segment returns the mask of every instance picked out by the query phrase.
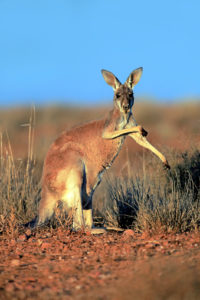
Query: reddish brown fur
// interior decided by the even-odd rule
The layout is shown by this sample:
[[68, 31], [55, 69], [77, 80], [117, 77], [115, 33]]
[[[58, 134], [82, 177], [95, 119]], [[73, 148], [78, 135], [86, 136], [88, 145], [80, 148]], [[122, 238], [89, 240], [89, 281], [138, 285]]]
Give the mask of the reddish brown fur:
[[[57, 138], [50, 148], [47, 154], [44, 165], [42, 183], [42, 197], [39, 208], [39, 217], [38, 224], [44, 223], [46, 219], [49, 219], [53, 213], [57, 201], [62, 200], [67, 207], [73, 209], [73, 229], [76, 230], [85, 227], [92, 229], [93, 225], [92, 218], [92, 196], [96, 186], [100, 183], [102, 174], [105, 169], [110, 167], [120, 150], [125, 138], [124, 134], [137, 132], [140, 134], [145, 132], [137, 125], [132, 117], [131, 109], [134, 101], [132, 89], [134, 85], [138, 82], [142, 72], [142, 67], [132, 72], [123, 86], [117, 78], [110, 72], [103, 70], [102, 73], [105, 81], [115, 89], [114, 100], [114, 108], [105, 119], [99, 121], [95, 121], [75, 128], [63, 133], [60, 137]], [[124, 128], [129, 125], [127, 129]]]
[[[57, 138], [48, 151], [44, 165], [43, 178], [43, 184], [51, 191], [55, 192], [60, 196], [62, 192], [65, 184], [65, 182], [57, 182], [56, 178], [61, 170], [68, 167], [71, 163], [69, 156], [69, 152], [75, 152], [78, 157], [84, 162], [87, 170], [87, 193], [90, 193], [95, 183], [98, 174], [106, 168], [110, 166], [117, 153], [119, 148], [122, 144], [124, 137], [116, 138], [118, 139], [108, 140], [102, 138], [102, 137], [107, 119], [96, 121], [75, 128], [67, 132], [64, 132], [61, 136]], [[109, 131], [114, 131], [116, 126], [116, 121], [114, 120], [119, 118], [119, 111], [114, 111], [111, 115], [115, 117], [109, 127]]]

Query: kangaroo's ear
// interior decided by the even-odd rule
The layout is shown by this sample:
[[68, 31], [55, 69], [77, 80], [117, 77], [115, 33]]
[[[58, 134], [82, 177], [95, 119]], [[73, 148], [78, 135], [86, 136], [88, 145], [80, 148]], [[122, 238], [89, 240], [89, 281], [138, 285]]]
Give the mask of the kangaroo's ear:
[[115, 90], [121, 85], [120, 81], [110, 72], [106, 70], [101, 70], [101, 72], [107, 84], [108, 84]]
[[129, 75], [129, 76], [126, 81], [126, 84], [131, 88], [133, 88], [139, 81], [141, 77], [143, 70], [143, 68], [141, 67], [136, 69]]

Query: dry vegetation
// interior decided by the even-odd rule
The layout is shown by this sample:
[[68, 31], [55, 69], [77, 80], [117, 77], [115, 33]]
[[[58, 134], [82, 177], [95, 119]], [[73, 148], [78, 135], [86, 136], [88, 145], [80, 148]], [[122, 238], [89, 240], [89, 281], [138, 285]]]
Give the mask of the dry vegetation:
[[[168, 172], [163, 170], [159, 160], [150, 153], [136, 145], [132, 140], [127, 140], [119, 157], [96, 192], [94, 203], [96, 220], [97, 224], [103, 222], [109, 225], [120, 226], [124, 228], [133, 228], [139, 232], [143, 231], [154, 232], [158, 230], [181, 232], [198, 229], [200, 224], [200, 197], [199, 193], [200, 163], [200, 143], [199, 139], [200, 123], [200, 103], [183, 103], [169, 107], [147, 103], [143, 103], [135, 105], [135, 117], [149, 132], [149, 140], [166, 154], [173, 168]], [[40, 180], [44, 156], [50, 143], [61, 131], [96, 118], [100, 118], [106, 114], [107, 108], [86, 109], [60, 108], [53, 107], [49, 108], [31, 109], [26, 108], [5, 110], [0, 112], [1, 125], [0, 148], [0, 170], [1, 174], [0, 189], [0, 229], [2, 233], [8, 225], [8, 230], [13, 231], [13, 224], [17, 229], [19, 224], [25, 223], [37, 214], [37, 207], [40, 196]]]

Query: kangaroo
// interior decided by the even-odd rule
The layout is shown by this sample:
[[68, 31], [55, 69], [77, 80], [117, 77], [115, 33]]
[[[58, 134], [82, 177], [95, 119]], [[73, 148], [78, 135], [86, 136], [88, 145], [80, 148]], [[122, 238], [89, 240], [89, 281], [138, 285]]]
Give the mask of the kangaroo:
[[170, 167], [165, 157], [147, 141], [145, 137], [147, 133], [142, 127], [137, 124], [132, 114], [132, 108], [134, 101], [133, 88], [139, 81], [141, 77], [143, 69], [139, 68], [131, 73], [125, 83], [121, 84], [119, 80], [111, 72], [104, 70], [101, 71], [106, 83], [112, 87], [114, 91], [113, 108], [105, 118], [101, 120], [91, 122], [72, 129], [59, 136], [51, 146], [46, 156], [43, 169], [42, 182], [42, 197], [39, 206], [39, 213], [37, 225], [41, 225], [50, 219], [59, 200], [63, 202], [66, 211], [72, 210], [73, 220], [72, 226], [74, 231], [82, 229], [91, 231], [91, 233], [96, 234], [105, 232], [105, 228], [94, 228], [92, 214], [92, 198], [96, 188], [101, 181], [104, 171], [110, 167], [117, 156], [124, 142], [127, 135], [134, 139], [137, 143], [150, 150], [160, 158], [166, 167]]

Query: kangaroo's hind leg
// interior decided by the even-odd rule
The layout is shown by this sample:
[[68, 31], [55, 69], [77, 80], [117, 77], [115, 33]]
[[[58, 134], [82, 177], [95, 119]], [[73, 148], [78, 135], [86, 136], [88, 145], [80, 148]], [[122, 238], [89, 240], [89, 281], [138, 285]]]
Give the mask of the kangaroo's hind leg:
[[49, 191], [48, 191], [46, 187], [44, 187], [42, 191], [42, 198], [39, 205], [39, 214], [38, 218], [37, 225], [41, 225], [43, 224], [51, 218], [54, 212], [56, 206], [57, 200], [56, 196]]
[[83, 213], [81, 199], [81, 192], [79, 187], [77, 186], [75, 186], [69, 190], [65, 190], [67, 191], [63, 194], [62, 200], [64, 203], [64, 205], [65, 209], [68, 213], [70, 209], [72, 213], [73, 225], [73, 230], [76, 231], [83, 229], [85, 227], [84, 224]]
[[90, 230], [91, 229], [95, 226], [93, 224], [92, 207], [92, 197], [88, 197], [84, 190], [84, 184], [82, 187], [83, 206], [83, 215], [85, 226], [86, 228]]
[[90, 231], [93, 234], [102, 234], [106, 232], [106, 228], [102, 227], [94, 227], [93, 222], [92, 212], [92, 208], [88, 208], [90, 209], [84, 209], [83, 212], [84, 219], [85, 225], [86, 230]]
[[85, 227], [83, 215], [82, 202], [82, 186], [83, 178], [84, 166], [81, 160], [74, 160], [72, 165], [70, 169], [66, 170], [65, 177], [66, 182], [65, 185], [65, 189], [63, 190], [61, 200], [63, 201], [66, 212], [67, 211], [71, 210], [72, 212], [73, 224], [73, 230], [76, 231], [84, 228]]
[[92, 195], [94, 191], [91, 194], [91, 191], [86, 188], [88, 188], [86, 185], [87, 180], [86, 179], [86, 175], [84, 172], [84, 175], [82, 187], [82, 198], [83, 212], [83, 216], [86, 230], [91, 232], [93, 234], [101, 234], [106, 232], [106, 228], [95, 228], [93, 223], [92, 204]]

